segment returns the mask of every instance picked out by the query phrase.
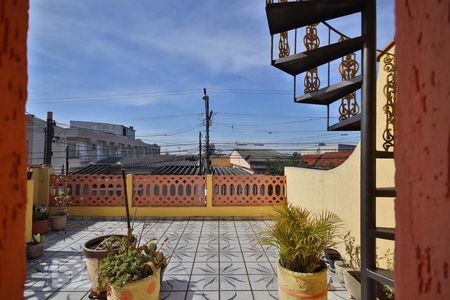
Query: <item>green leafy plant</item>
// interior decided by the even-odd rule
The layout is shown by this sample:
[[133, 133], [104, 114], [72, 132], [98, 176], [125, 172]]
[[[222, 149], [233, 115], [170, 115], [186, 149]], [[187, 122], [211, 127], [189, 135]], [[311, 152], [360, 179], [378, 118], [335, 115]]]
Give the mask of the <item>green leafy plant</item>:
[[35, 221], [47, 220], [49, 218], [48, 207], [45, 205], [36, 205], [34, 206], [33, 207], [33, 211], [32, 220]]
[[283, 204], [274, 208], [274, 212], [272, 216], [274, 223], [267, 228], [262, 235], [262, 244], [273, 246], [279, 250], [279, 261], [282, 267], [295, 272], [310, 273], [320, 271], [326, 267], [321, 257], [325, 249], [334, 247], [337, 243], [335, 242], [339, 236], [339, 232], [342, 221], [338, 216], [330, 212], [323, 212], [319, 215], [315, 216], [305, 209], [295, 207], [291, 204]]
[[[142, 245], [139, 245], [141, 238], [137, 241], [126, 237], [110, 237], [104, 241], [102, 246], [108, 250], [108, 256], [102, 262], [99, 274], [104, 282], [115, 287], [121, 287], [128, 282], [143, 279], [153, 274], [152, 270], [148, 263], [153, 263], [156, 269], [165, 267], [168, 263], [168, 259], [158, 247], [154, 241], [150, 241]], [[161, 247], [167, 242], [167, 238], [161, 245]]]
[[39, 234], [40, 233], [33, 235], [32, 238], [31, 242], [29, 242], [29, 244], [36, 245], [42, 243], [44, 239], [44, 236]]
[[267, 160], [266, 162], [267, 174], [270, 175], [275, 175], [280, 176], [284, 175], [284, 168], [287, 167], [300, 167], [306, 165], [300, 161], [298, 153], [294, 153], [290, 156], [285, 158], [281, 158], [273, 160]]
[[55, 205], [57, 209], [55, 215], [62, 216], [67, 214], [68, 207], [71, 203], [72, 196], [71, 194], [71, 190], [72, 189], [68, 188], [67, 189], [61, 192], [56, 196], [54, 197]]
[[348, 231], [343, 237], [345, 249], [347, 256], [348, 260], [344, 261], [344, 266], [349, 268], [353, 271], [361, 271], [360, 245], [356, 245], [356, 239], [351, 235], [351, 231]]

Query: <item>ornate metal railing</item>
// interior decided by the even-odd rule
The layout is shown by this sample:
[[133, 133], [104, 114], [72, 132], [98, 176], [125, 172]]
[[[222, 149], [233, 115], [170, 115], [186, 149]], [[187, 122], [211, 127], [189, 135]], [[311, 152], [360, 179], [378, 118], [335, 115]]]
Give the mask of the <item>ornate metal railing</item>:
[[383, 132], [383, 147], [385, 151], [389, 151], [391, 147], [394, 148], [395, 126], [395, 113], [396, 91], [396, 73], [395, 58], [393, 54], [387, 52], [382, 56], [384, 61], [382, 61], [384, 65], [383, 69], [387, 72], [386, 81], [384, 87], [383, 92], [386, 98], [386, 103], [383, 107], [386, 117], [386, 121], [385, 128]]
[[286, 199], [285, 190], [285, 176], [267, 176], [260, 175], [256, 176], [213, 176], [213, 206], [252, 206], [273, 205], [285, 203]]

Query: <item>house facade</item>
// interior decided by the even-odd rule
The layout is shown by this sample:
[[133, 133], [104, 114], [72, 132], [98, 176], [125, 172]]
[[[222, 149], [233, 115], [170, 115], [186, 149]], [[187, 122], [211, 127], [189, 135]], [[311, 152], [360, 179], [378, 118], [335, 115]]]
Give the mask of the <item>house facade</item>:
[[[103, 123], [80, 121], [70, 121], [70, 127], [66, 128], [56, 125], [54, 128], [54, 137], [52, 145], [52, 166], [57, 172], [62, 170], [66, 160], [66, 146], [68, 146], [68, 156], [70, 169], [77, 168], [85, 166], [94, 161], [109, 157], [135, 157], [160, 156], [160, 147], [156, 144], [148, 144], [138, 139], [135, 139], [135, 131], [133, 127], [127, 127], [122, 125]], [[31, 115], [27, 115], [27, 131], [28, 165], [38, 165], [43, 163], [46, 121]]]

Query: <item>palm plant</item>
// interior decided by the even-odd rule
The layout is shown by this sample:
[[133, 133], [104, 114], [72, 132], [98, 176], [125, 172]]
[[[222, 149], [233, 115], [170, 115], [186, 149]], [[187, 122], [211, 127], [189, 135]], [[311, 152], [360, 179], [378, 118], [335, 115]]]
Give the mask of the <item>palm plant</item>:
[[342, 222], [338, 216], [330, 212], [323, 212], [319, 215], [315, 216], [305, 209], [296, 207], [291, 204], [284, 204], [274, 208], [274, 212], [272, 216], [274, 223], [267, 228], [263, 235], [262, 244], [273, 246], [279, 250], [279, 262], [281, 266], [291, 271], [305, 273], [311, 273], [320, 271], [326, 266], [321, 259], [321, 257], [325, 249], [334, 247], [339, 236], [339, 232]]

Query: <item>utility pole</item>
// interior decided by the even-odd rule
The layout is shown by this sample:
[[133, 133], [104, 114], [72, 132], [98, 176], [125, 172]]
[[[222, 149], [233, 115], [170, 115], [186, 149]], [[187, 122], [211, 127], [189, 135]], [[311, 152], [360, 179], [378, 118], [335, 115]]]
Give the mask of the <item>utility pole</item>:
[[54, 136], [54, 127], [56, 123], [53, 119], [53, 113], [51, 112], [47, 112], [47, 125], [45, 130], [45, 134], [44, 155], [44, 165], [51, 168], [52, 148], [52, 144]]
[[66, 175], [68, 175], [69, 169], [69, 147], [70, 146], [66, 145], [66, 169], [65, 167], [66, 171]]
[[204, 88], [204, 94], [203, 99], [205, 103], [205, 123], [206, 131], [205, 142], [206, 146], [205, 161], [205, 171], [206, 175], [209, 174], [210, 164], [210, 154], [209, 133], [210, 121], [212, 114], [212, 110], [210, 113], [209, 108], [209, 97], [206, 92], [206, 88]]
[[202, 135], [200, 130], [199, 133], [199, 175], [202, 175]]

